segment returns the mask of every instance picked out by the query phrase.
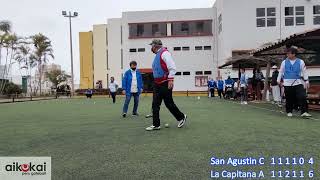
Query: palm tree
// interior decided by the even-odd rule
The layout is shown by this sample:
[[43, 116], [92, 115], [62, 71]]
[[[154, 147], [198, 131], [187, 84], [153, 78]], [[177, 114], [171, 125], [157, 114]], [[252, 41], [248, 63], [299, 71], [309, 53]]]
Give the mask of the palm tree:
[[20, 74], [22, 75], [21, 71], [23, 68], [26, 72], [25, 73], [30, 79], [29, 78], [29, 83], [28, 85], [30, 89], [30, 93], [32, 94], [33, 90], [31, 80], [32, 69], [36, 66], [36, 64], [34, 60], [34, 57], [32, 53], [32, 49], [29, 47], [29, 43], [27, 43], [26, 41], [20, 44], [14, 57], [15, 61], [18, 62], [19, 66]]
[[32, 42], [34, 46], [35, 49], [33, 54], [35, 55], [33, 57], [36, 62], [38, 67], [39, 79], [39, 87], [40, 93], [41, 95], [41, 88], [43, 72], [42, 71], [42, 66], [47, 63], [48, 58], [50, 58], [54, 59], [53, 51], [51, 42], [48, 37], [40, 33], [33, 36], [31, 36]]
[[[19, 45], [19, 40], [20, 38], [15, 34], [7, 34], [4, 39], [3, 47], [7, 48], [6, 49], [6, 57], [4, 67], [4, 71], [0, 77], [4, 77], [2, 78], [5, 79], [10, 71], [13, 63], [15, 63], [11, 61], [14, 59], [14, 56], [17, 49], [18, 43]], [[6, 85], [6, 82], [8, 81], [2, 81], [0, 85], [0, 92], [2, 93]]]
[[11, 30], [11, 22], [9, 21], [0, 21], [0, 31], [7, 33], [9, 33]]
[[0, 21], [0, 64], [1, 66], [1, 61], [2, 53], [1, 55], [2, 51], [2, 48], [4, 44], [4, 40], [7, 35], [11, 30], [11, 23], [8, 21]]

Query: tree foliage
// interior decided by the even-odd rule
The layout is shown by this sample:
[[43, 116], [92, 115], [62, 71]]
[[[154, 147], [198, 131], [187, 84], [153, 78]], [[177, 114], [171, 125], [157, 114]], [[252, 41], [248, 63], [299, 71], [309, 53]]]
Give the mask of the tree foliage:
[[[50, 59], [54, 59], [53, 50], [51, 42], [49, 38], [41, 33], [26, 37], [20, 37], [12, 31], [12, 27], [11, 22], [7, 21], [0, 21], [0, 64], [4, 70], [1, 71], [0, 75], [0, 79], [8, 79], [13, 65], [16, 62], [19, 66], [20, 73], [22, 76], [22, 70], [24, 71], [24, 75], [31, 77], [37, 77], [38, 80], [33, 80], [34, 87], [33, 87], [30, 78], [28, 84], [30, 91], [35, 90], [35, 94], [39, 88], [41, 95], [41, 87], [43, 83], [43, 67]], [[0, 81], [0, 94], [4, 93], [8, 81]], [[35, 67], [37, 67], [37, 71], [33, 71]]]
[[40, 95], [42, 92], [42, 88], [43, 64], [46, 64], [49, 59], [49, 58], [54, 59], [53, 51], [51, 42], [49, 38], [44, 35], [40, 33], [33, 36], [31, 36], [32, 43], [34, 46], [34, 52], [32, 56], [32, 60], [34, 60], [37, 64], [39, 76], [39, 82], [38, 80], [39, 86], [38, 84], [40, 91]]
[[63, 71], [62, 71], [59, 69], [53, 69], [55, 70], [51, 70], [51, 71], [46, 73], [47, 78], [51, 81], [53, 85], [53, 89], [54, 88], [56, 89], [60, 83], [65, 82], [71, 77], [71, 76], [67, 74]]
[[10, 95], [20, 94], [22, 93], [22, 89], [20, 88], [21, 87], [11, 82], [8, 83], [6, 83], [6, 85], [4, 89], [4, 94], [7, 95], [12, 96]]

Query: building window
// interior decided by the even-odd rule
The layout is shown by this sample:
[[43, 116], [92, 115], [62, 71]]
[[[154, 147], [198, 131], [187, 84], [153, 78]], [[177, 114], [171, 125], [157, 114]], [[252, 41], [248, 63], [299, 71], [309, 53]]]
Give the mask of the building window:
[[198, 75], [203, 75], [203, 71], [196, 71], [195, 74]]
[[296, 17], [296, 25], [304, 25], [305, 23], [305, 18], [303, 17]]
[[205, 20], [201, 21], [196, 21], [178, 22], [172, 22], [171, 30], [172, 32], [172, 36], [195, 36], [208, 35], [212, 35], [212, 21], [210, 20]]
[[152, 35], [156, 36], [155, 35], [159, 32], [159, 24], [152, 24]]
[[267, 8], [267, 16], [270, 16], [268, 17], [272, 16], [274, 16], [272, 17], [276, 16], [276, 8]]
[[285, 7], [285, 26], [294, 26], [296, 24], [297, 26], [301, 25], [305, 25], [305, 13], [304, 6], [298, 6], [294, 7]]
[[294, 7], [285, 7], [285, 26], [293, 26], [294, 24]]
[[195, 50], [202, 50], [204, 48], [201, 46], [195, 46]]
[[176, 75], [177, 76], [181, 76], [182, 73], [180, 72], [176, 72], [175, 76]]
[[137, 52], [137, 49], [131, 48], [133, 49], [129, 49], [129, 52]]
[[265, 13], [265, 8], [257, 8], [256, 11], [257, 23], [257, 27], [264, 27], [266, 26], [265, 19], [266, 14]]
[[190, 75], [191, 73], [187, 71], [182, 73], [184, 74], [182, 75]]
[[142, 24], [138, 24], [137, 27], [137, 37], [139, 37], [143, 36], [144, 32], [144, 25]]
[[138, 52], [145, 52], [145, 48], [138, 48]]
[[190, 47], [182, 47], [182, 50], [185, 51], [189, 51], [190, 49]]
[[196, 28], [197, 32], [201, 33], [204, 32], [204, 22], [196, 22]]
[[204, 74], [207, 75], [211, 75], [212, 73], [212, 71], [204, 71]]
[[293, 26], [294, 24], [294, 17], [285, 17], [285, 26]]
[[305, 25], [304, 9], [304, 6], [298, 6], [295, 8], [296, 12], [296, 25]]
[[167, 23], [162, 22], [160, 23], [147, 23], [133, 24], [129, 24], [129, 38], [148, 38], [159, 37], [163, 37], [167, 36]]
[[266, 26], [265, 19], [266, 18], [257, 18], [257, 27], [265, 27]]
[[293, 16], [294, 14], [294, 8], [292, 7], [285, 7], [285, 16]]
[[267, 8], [267, 27], [271, 27], [276, 26], [276, 17], [275, 19], [276, 15], [276, 8]]
[[220, 14], [218, 18], [218, 33], [220, 34], [222, 31], [222, 14]]
[[256, 18], [257, 16], [256, 22], [256, 26], [259, 27], [271, 27], [276, 26], [276, 8], [272, 8], [274, 7], [270, 8], [257, 8], [256, 11]]
[[185, 32], [187, 35], [189, 32], [189, 24], [185, 22], [181, 24], [181, 32]]
[[259, 17], [265, 17], [265, 8], [257, 8], [256, 11], [256, 16]]
[[181, 47], [174, 47], [173, 50], [176, 51], [181, 51]]
[[320, 5], [315, 5], [317, 6], [313, 6], [314, 21], [314, 25], [320, 25]]
[[208, 76], [196, 76], [195, 79], [195, 87], [207, 87], [208, 83]]
[[204, 46], [204, 50], [211, 50], [211, 46]]
[[269, 27], [276, 26], [276, 18], [267, 18], [267, 26]]

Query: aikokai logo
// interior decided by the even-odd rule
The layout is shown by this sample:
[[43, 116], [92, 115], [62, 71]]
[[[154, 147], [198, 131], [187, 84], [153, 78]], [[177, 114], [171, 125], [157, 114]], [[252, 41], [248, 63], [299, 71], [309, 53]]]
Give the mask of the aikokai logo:
[[6, 179], [15, 180], [51, 180], [51, 157], [39, 157], [33, 156], [35, 157], [0, 157], [0, 180], [8, 180]]
[[40, 164], [36, 164], [31, 162], [22, 164], [23, 163], [13, 162], [14, 163], [5, 165], [5, 170], [8, 172], [22, 172], [23, 175], [45, 175], [47, 170], [47, 167], [46, 162], [44, 162]]

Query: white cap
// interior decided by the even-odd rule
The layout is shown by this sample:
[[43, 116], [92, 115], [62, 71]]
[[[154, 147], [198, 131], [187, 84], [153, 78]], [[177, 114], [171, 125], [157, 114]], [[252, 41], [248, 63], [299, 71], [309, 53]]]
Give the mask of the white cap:
[[278, 68], [275, 64], [272, 68], [273, 69], [277, 69]]

